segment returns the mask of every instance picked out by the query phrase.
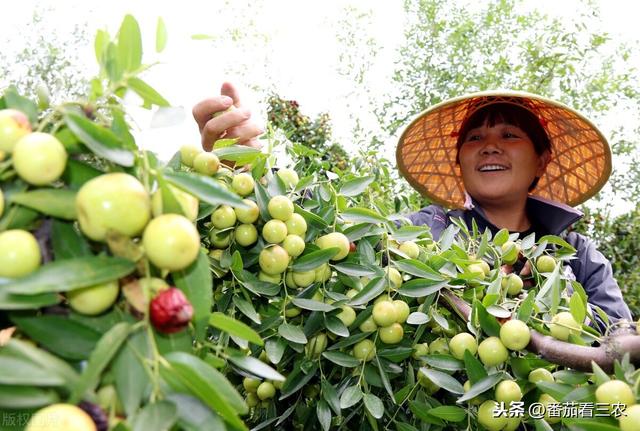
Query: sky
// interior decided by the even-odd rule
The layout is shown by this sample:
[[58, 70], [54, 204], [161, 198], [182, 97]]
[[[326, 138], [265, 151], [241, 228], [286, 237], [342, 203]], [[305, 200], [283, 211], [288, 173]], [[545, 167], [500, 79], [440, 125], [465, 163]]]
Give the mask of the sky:
[[[161, 64], [153, 68], [145, 78], [178, 108], [172, 127], [151, 128], [153, 113], [135, 107], [137, 100], [131, 99], [130, 111], [136, 120], [136, 137], [139, 145], [153, 150], [165, 158], [169, 157], [184, 143], [199, 143], [198, 130], [191, 117], [191, 107], [200, 100], [218, 94], [221, 83], [229, 80], [240, 88], [245, 106], [251, 107], [258, 122], [264, 122], [265, 108], [260, 94], [252, 86], [270, 84], [275, 86], [282, 97], [297, 99], [305, 112], [313, 115], [323, 112], [330, 113], [335, 137], [342, 143], [348, 142], [351, 125], [347, 109], [354, 109], [344, 101], [353, 96], [351, 82], [336, 73], [340, 53], [336, 38], [336, 28], [345, 17], [345, 8], [370, 14], [363, 31], [373, 36], [382, 49], [378, 60], [372, 67], [376, 97], [383, 94], [388, 85], [393, 68], [394, 49], [402, 40], [403, 24], [402, 1], [342, 0], [307, 1], [295, 0], [219, 0], [174, 2], [69, 0], [51, 1], [22, 0], [5, 5], [0, 33], [0, 42], [20, 33], [30, 21], [35, 9], [53, 7], [54, 11], [46, 13], [48, 24], [59, 30], [85, 21], [91, 39], [97, 28], [106, 28], [114, 35], [125, 13], [132, 13], [141, 25], [146, 61], [160, 60]], [[610, 33], [615, 40], [637, 42], [640, 38], [640, 27], [634, 18], [638, 16], [637, 2], [629, 0], [601, 0], [595, 2], [601, 5], [602, 29]], [[539, 8], [547, 13], [568, 19], [584, 6], [577, 0], [526, 0], [524, 8]], [[154, 51], [155, 25], [159, 16], [165, 21], [169, 36], [167, 49], [158, 56]], [[83, 47], [80, 55], [91, 74], [97, 70], [92, 46]], [[191, 39], [193, 34], [205, 34], [220, 38], [214, 51], [212, 41]], [[245, 35], [243, 42], [232, 43], [229, 28], [234, 28]], [[389, 137], [387, 146], [391, 158], [396, 137]], [[457, 0], [472, 7], [480, 2]], [[640, 58], [634, 58], [631, 63], [640, 69]], [[630, 207], [621, 203], [618, 213]], [[607, 125], [602, 123], [601, 128], [607, 134]]]

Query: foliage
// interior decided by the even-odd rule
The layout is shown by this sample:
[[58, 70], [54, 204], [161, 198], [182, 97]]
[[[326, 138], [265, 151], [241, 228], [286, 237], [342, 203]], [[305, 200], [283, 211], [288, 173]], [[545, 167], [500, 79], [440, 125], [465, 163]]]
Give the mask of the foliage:
[[[34, 12], [31, 23], [17, 37], [2, 41], [3, 49], [0, 53], [0, 88], [13, 84], [21, 94], [36, 100], [45, 105], [50, 102], [55, 103], [75, 99], [86, 93], [87, 80], [82, 70], [80, 59], [81, 47], [88, 45], [88, 38], [86, 26], [77, 24], [65, 30], [53, 29], [46, 24], [52, 11], [48, 8], [43, 8]], [[9, 47], [21, 47], [16, 51], [12, 51]]]
[[612, 265], [614, 275], [634, 316], [640, 316], [640, 274], [639, 268], [640, 250], [638, 244], [640, 244], [640, 210], [636, 208], [628, 213], [615, 217], [611, 217], [605, 212], [601, 210], [587, 211], [583, 220], [576, 226], [576, 230], [587, 235], [595, 241], [599, 250], [608, 258]]

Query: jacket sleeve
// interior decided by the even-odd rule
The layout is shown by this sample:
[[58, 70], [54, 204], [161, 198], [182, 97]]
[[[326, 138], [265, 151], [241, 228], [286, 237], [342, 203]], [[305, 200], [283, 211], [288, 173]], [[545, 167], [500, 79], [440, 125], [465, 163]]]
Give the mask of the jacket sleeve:
[[588, 297], [588, 302], [601, 308], [609, 317], [611, 322], [615, 322], [621, 319], [632, 321], [632, 315], [627, 305], [624, 301], [621, 290], [613, 276], [611, 264], [596, 248], [594, 243], [584, 236], [575, 232], [571, 232], [566, 239], [577, 251], [576, 259], [569, 262], [578, 282], [583, 286]]
[[448, 218], [446, 213], [443, 208], [437, 205], [430, 205], [417, 212], [409, 214], [405, 217], [411, 221], [413, 225], [425, 225], [430, 227], [432, 235], [435, 240], [439, 239], [442, 232], [448, 226]]

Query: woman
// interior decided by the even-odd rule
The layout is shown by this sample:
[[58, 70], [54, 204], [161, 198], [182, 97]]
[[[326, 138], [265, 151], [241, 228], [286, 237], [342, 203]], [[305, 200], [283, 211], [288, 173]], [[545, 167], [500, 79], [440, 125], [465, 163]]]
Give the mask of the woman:
[[[582, 217], [582, 213], [572, 207], [585, 201], [597, 193], [606, 182], [611, 172], [611, 154], [606, 140], [592, 123], [568, 107], [532, 94], [516, 92], [483, 92], [445, 101], [420, 114], [407, 128], [401, 136], [397, 150], [397, 160], [400, 171], [413, 187], [440, 205], [431, 205], [407, 217], [415, 224], [429, 225], [436, 239], [448, 225], [453, 217], [462, 217], [470, 228], [473, 218], [482, 232], [487, 227], [494, 233], [503, 228], [520, 233], [520, 239], [534, 232], [537, 238], [549, 234], [563, 236], [577, 251], [575, 259], [569, 261], [569, 266], [575, 278], [585, 289], [590, 304], [599, 306], [614, 322], [620, 319], [632, 320], [631, 313], [612, 274], [611, 265], [587, 237], [567, 230]], [[444, 207], [454, 209], [445, 212]]]
[[[611, 171], [611, 154], [606, 140], [596, 127], [578, 113], [561, 104], [527, 93], [497, 93], [477, 93], [443, 102], [420, 114], [407, 128], [401, 136], [397, 150], [397, 160], [400, 171], [412, 186], [435, 203], [408, 217], [415, 225], [429, 225], [436, 240], [454, 217], [462, 217], [470, 228], [473, 218], [481, 230], [488, 228], [494, 233], [503, 228], [520, 233], [520, 238], [534, 232], [537, 239], [546, 234], [561, 235], [577, 250], [577, 258], [568, 263], [577, 281], [583, 285], [591, 304], [599, 306], [614, 321], [633, 318], [612, 275], [611, 265], [588, 238], [567, 229], [582, 217], [582, 213], [572, 208], [593, 196], [606, 183]], [[225, 83], [219, 96], [204, 101], [194, 107], [193, 113], [201, 131], [203, 148], [210, 149], [214, 141], [222, 137], [238, 137], [240, 143], [259, 147], [257, 139], [263, 130], [251, 121], [249, 111], [240, 108], [214, 117], [214, 113], [225, 111], [230, 105], [241, 106], [237, 90], [230, 83]]]

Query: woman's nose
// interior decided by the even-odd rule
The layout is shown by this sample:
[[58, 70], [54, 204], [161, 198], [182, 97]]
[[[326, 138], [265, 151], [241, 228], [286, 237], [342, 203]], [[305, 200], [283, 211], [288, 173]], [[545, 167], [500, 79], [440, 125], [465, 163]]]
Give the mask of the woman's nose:
[[499, 143], [496, 139], [491, 138], [487, 138], [484, 143], [484, 144], [481, 149], [481, 153], [484, 154], [498, 154], [502, 152], [502, 149]]

